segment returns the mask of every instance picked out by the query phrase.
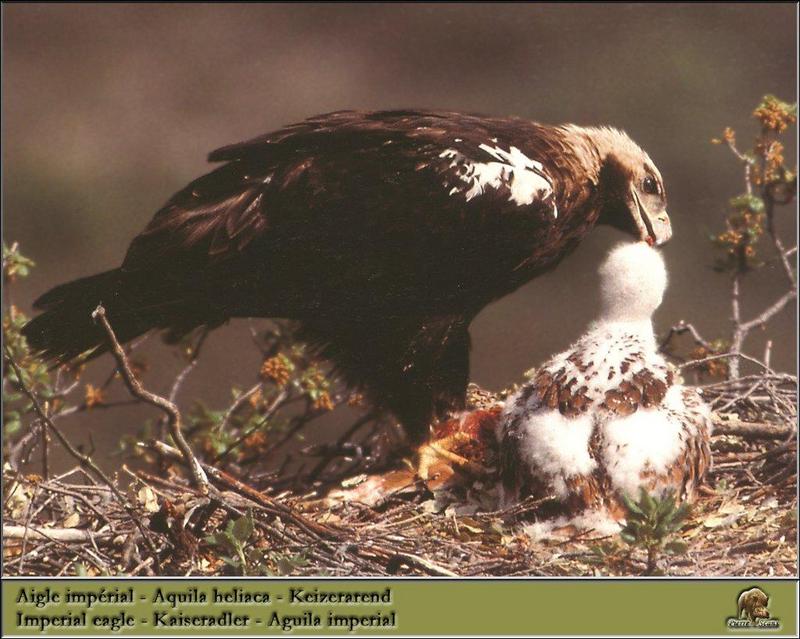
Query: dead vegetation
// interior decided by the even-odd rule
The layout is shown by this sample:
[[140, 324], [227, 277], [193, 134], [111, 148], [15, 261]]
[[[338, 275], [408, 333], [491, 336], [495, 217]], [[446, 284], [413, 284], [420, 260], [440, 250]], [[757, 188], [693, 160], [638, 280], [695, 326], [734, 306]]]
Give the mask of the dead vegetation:
[[[397, 483], [375, 504], [258, 490], [211, 465], [204, 465], [209, 491], [193, 487], [180, 451], [154, 439], [142, 445], [167, 468], [164, 476], [122, 466], [129, 487], [121, 494], [109, 480], [92, 472], [85, 459], [70, 472], [48, 478], [4, 470], [4, 553], [5, 575], [218, 575], [222, 574], [503, 576], [524, 575], [632, 575], [648, 573], [646, 551], [624, 543], [619, 536], [598, 537], [590, 532], [567, 540], [534, 541], [524, 532], [541, 503], [528, 501], [506, 511], [480, 510], [481, 499], [491, 491], [490, 484], [465, 475], [446, 493], [407, 473], [399, 473]], [[677, 535], [686, 548], [656, 558], [656, 573], [673, 575], [789, 576], [796, 574], [797, 497], [796, 432], [796, 379], [786, 374], [711, 384], [705, 391], [711, 403], [728, 405], [725, 413], [716, 413], [717, 427], [713, 438], [714, 466], [708, 482]], [[342, 480], [348, 490], [366, 480], [364, 475]], [[758, 380], [759, 390], [748, 392]]]

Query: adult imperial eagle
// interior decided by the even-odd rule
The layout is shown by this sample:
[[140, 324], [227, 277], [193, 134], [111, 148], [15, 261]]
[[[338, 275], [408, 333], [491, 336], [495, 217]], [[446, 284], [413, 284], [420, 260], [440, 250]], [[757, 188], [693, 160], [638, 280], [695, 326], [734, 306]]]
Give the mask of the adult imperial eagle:
[[651, 159], [623, 133], [614, 129], [543, 125], [521, 119], [485, 117], [448, 112], [408, 111], [343, 112], [318, 116], [252, 140], [212, 151], [208, 160], [224, 163], [174, 195], [130, 245], [121, 267], [53, 288], [35, 302], [43, 312], [23, 328], [30, 345], [45, 357], [64, 362], [88, 351], [93, 356], [106, 350], [103, 331], [92, 322], [91, 312], [101, 301], [121, 342], [154, 329], [167, 329], [174, 339], [200, 326], [216, 326], [233, 317], [279, 317], [299, 320], [300, 336], [333, 362], [349, 384], [362, 388], [378, 407], [392, 412], [415, 440], [423, 437], [432, 419], [462, 405], [469, 374], [469, 324], [483, 307], [557, 264], [598, 221], [613, 224], [655, 244], [666, 242], [671, 234], [662, 179]]

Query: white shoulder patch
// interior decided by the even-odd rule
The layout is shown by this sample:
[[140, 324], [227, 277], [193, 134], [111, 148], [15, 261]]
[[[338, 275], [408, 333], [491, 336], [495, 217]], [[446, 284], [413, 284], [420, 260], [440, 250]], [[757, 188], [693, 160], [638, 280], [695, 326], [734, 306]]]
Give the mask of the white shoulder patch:
[[[442, 152], [439, 157], [450, 161], [449, 167], [454, 170], [460, 184], [444, 183], [451, 196], [457, 193], [463, 194], [467, 201], [484, 193], [488, 189], [498, 189], [504, 186], [509, 189], [509, 199], [520, 206], [529, 205], [536, 201], [552, 200], [553, 186], [545, 172], [541, 163], [528, 157], [517, 148], [513, 146], [507, 151], [497, 146], [482, 144], [478, 147], [492, 159], [485, 162], [476, 162], [454, 149], [448, 149]], [[558, 214], [555, 202], [551, 201], [552, 215], [555, 220]]]

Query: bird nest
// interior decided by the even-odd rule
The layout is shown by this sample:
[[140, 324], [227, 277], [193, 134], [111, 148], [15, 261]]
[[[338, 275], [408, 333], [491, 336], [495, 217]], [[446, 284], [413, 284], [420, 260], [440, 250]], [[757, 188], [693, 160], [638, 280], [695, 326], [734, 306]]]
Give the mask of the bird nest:
[[[625, 542], [618, 534], [602, 535], [589, 530], [568, 537], [537, 539], [528, 532], [545, 500], [528, 500], [506, 510], [497, 510], [492, 478], [457, 469], [446, 484], [423, 480], [407, 469], [340, 478], [334, 490], [317, 488], [304, 495], [248, 485], [229, 473], [206, 466], [211, 485], [208, 495], [193, 488], [182, 470], [182, 454], [159, 441], [147, 444], [167, 467], [165, 475], [126, 467], [110, 484], [100, 480], [83, 465], [49, 479], [4, 470], [4, 575], [192, 575], [400, 576], [409, 575], [458, 576], [578, 576], [659, 574], [707, 576], [796, 576], [797, 550], [796, 377], [771, 373], [706, 385], [702, 392], [714, 408], [713, 469], [673, 541], [683, 542], [680, 553], [656, 552], [655, 563], [649, 563], [645, 549]], [[363, 488], [371, 483], [369, 500]]]

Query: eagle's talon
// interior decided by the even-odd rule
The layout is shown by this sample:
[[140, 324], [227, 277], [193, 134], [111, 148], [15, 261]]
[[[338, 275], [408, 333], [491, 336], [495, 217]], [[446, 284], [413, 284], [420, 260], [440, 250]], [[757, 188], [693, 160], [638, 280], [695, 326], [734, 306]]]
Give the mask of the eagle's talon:
[[491, 471], [483, 465], [467, 458], [452, 451], [449, 447], [470, 442], [472, 438], [465, 432], [456, 432], [419, 447], [418, 453], [417, 476], [424, 481], [438, 477], [438, 474], [432, 478], [430, 471], [436, 463], [441, 461], [448, 462], [448, 466], [455, 471], [459, 471], [477, 478], [487, 477]]

